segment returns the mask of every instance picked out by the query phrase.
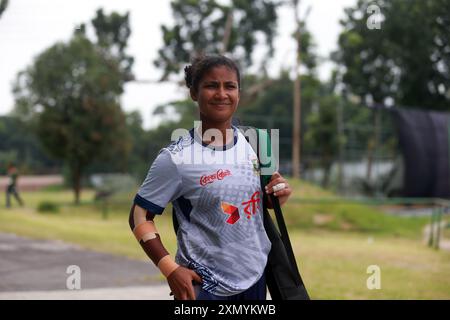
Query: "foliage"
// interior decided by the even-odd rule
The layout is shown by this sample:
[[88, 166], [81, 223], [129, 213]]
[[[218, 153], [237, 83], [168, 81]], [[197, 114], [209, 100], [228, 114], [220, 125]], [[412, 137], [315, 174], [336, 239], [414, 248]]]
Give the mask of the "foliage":
[[315, 153], [319, 155], [321, 159], [321, 167], [323, 167], [325, 172], [322, 184], [324, 187], [328, 187], [329, 181], [330, 169], [335, 157], [338, 155], [339, 147], [343, 142], [341, 137], [337, 134], [337, 108], [340, 102], [337, 96], [328, 95], [320, 99], [317, 108], [307, 115], [308, 130], [306, 133], [304, 138], [305, 148], [311, 154]]
[[4, 12], [7, 8], [8, 6], [8, 2], [10, 1], [6, 0], [0, 0], [0, 18]]
[[45, 201], [40, 202], [37, 208], [37, 211], [43, 213], [58, 213], [59, 211], [59, 207], [56, 203], [49, 201], [45, 200]]
[[[108, 23], [109, 19], [104, 17], [100, 9], [92, 23], [96, 29], [99, 43], [95, 43], [86, 37], [84, 25], [77, 29], [68, 43], [58, 43], [47, 49], [37, 57], [32, 65], [18, 75], [15, 91], [17, 104], [22, 110], [24, 115], [36, 119], [36, 131], [43, 144], [52, 156], [64, 160], [70, 169], [76, 203], [79, 197], [81, 178], [87, 166], [97, 160], [112, 160], [124, 168], [130, 147], [125, 122], [125, 117], [119, 105], [119, 97], [123, 90], [124, 83], [129, 79], [130, 60], [122, 53], [129, 31], [127, 14], [118, 22], [113, 18], [118, 16], [113, 14], [111, 19], [114, 23]], [[127, 37], [112, 37], [110, 33], [125, 34]], [[112, 42], [117, 41], [115, 51]]]
[[134, 61], [134, 58], [128, 55], [125, 51], [131, 31], [129, 20], [129, 12], [123, 15], [113, 12], [109, 15], [104, 15], [102, 8], [96, 11], [96, 16], [92, 21], [92, 25], [94, 26], [97, 40], [96, 42], [106, 56], [110, 56], [120, 63], [121, 71], [125, 80], [129, 81], [134, 79], [131, 69]]
[[143, 121], [141, 115], [137, 110], [126, 114], [126, 124], [127, 130], [130, 136], [131, 144], [131, 148], [127, 165], [127, 172], [142, 180], [149, 168], [149, 162], [153, 155], [150, 150], [149, 146], [151, 142], [151, 137], [146, 130], [143, 129], [142, 125]]
[[[243, 124], [263, 128], [275, 128], [280, 130], [280, 158], [291, 159], [292, 116], [293, 94], [293, 82], [290, 78], [290, 70], [283, 70], [278, 78], [269, 78], [261, 67], [259, 74], [246, 74], [242, 80], [242, 89], [240, 102], [236, 117]], [[192, 8], [197, 1], [179, 1], [172, 4], [174, 14], [180, 21], [188, 20], [184, 26], [189, 32], [185, 31], [185, 37], [175, 36], [175, 28], [170, 35], [177, 38], [177, 42], [167, 35], [167, 29], [163, 27], [166, 33], [164, 37], [166, 44], [170, 43], [174, 46], [171, 50], [167, 50], [167, 45], [161, 50], [163, 54], [168, 54], [175, 61], [166, 65], [157, 62], [157, 66], [165, 66], [166, 73], [177, 73], [181, 68], [183, 64], [189, 61], [190, 55], [194, 55], [204, 47], [207, 53], [220, 52], [221, 36], [206, 40], [202, 37], [213, 35], [224, 35], [215, 29], [224, 27], [225, 22], [221, 20], [201, 20], [204, 24], [202, 29], [197, 30], [198, 25], [191, 22], [197, 20], [180, 13], [194, 12], [223, 18], [226, 13], [213, 15], [213, 10], [206, 10], [207, 6], [200, 8]], [[315, 48], [313, 36], [308, 30], [305, 23], [302, 23], [302, 65], [306, 71], [302, 77], [302, 112], [304, 116], [309, 113], [313, 105], [318, 99], [323, 86], [315, 73], [318, 58], [315, 53]], [[193, 123], [197, 118], [197, 106], [189, 99], [171, 102], [160, 106], [155, 110], [155, 114], [161, 115], [176, 114], [178, 119], [165, 121], [160, 130], [156, 130], [149, 133], [151, 135], [167, 132], [169, 128], [191, 128]], [[264, 1], [255, 1], [246, 4], [234, 2], [230, 4], [237, 16], [245, 16], [238, 12], [243, 9], [255, 22], [247, 22], [257, 27], [260, 23], [260, 19], [268, 19], [271, 15], [264, 17], [266, 11], [262, 11], [258, 20], [252, 12], [253, 7], [259, 6]], [[233, 29], [232, 33], [236, 38], [236, 46], [241, 42], [246, 42], [247, 33]], [[234, 59], [239, 59], [239, 56], [234, 56], [234, 48], [238, 49], [232, 41], [229, 50]], [[275, 2], [270, 4], [273, 10], [281, 3]], [[271, 42], [266, 41], [268, 51], [272, 51]], [[215, 1], [209, 1], [208, 5], [215, 8]], [[177, 51], [178, 56], [172, 53], [175, 47], [182, 51]], [[302, 120], [303, 128], [306, 128], [305, 116]], [[250, 55], [253, 47], [245, 51]], [[182, 50], [179, 48], [191, 48]], [[266, 5], [270, 6], [268, 0]], [[181, 21], [178, 25], [182, 25]]]
[[39, 140], [33, 131], [30, 123], [24, 121], [17, 117], [11, 116], [0, 117], [0, 163], [2, 164], [0, 168], [0, 174], [6, 174], [6, 165], [11, 162], [16, 164], [19, 168], [21, 174], [26, 174], [38, 172], [41, 173], [54, 173], [59, 169], [61, 164], [57, 161], [52, 159], [45, 153]]
[[277, 16], [275, 11], [280, 1], [260, 0], [250, 1], [232, 0], [227, 4], [214, 0], [172, 0], [171, 5], [175, 22], [173, 28], [166, 25], [161, 26], [163, 37], [163, 46], [158, 52], [158, 57], [154, 62], [156, 66], [164, 71], [162, 80], [167, 80], [171, 74], [178, 74], [182, 68], [187, 63], [195, 56], [202, 53], [228, 53], [236, 60], [240, 61], [243, 66], [248, 66], [252, 64], [252, 55], [259, 38], [263, 36], [268, 47], [267, 57], [272, 56]]
[[[280, 159], [290, 159], [292, 150], [291, 140], [292, 136], [293, 98], [292, 90], [293, 86], [293, 81], [291, 80], [287, 71], [285, 71], [277, 78], [271, 80], [270, 86], [263, 90], [253, 99], [244, 104], [240, 104], [236, 116], [244, 125], [251, 125], [259, 128], [278, 129], [280, 136]], [[302, 78], [302, 115], [308, 114], [318, 97], [320, 82], [317, 78], [305, 74]], [[251, 85], [255, 83], [267, 81], [265, 79], [255, 76], [249, 76], [244, 79], [246, 84]], [[302, 116], [303, 135], [305, 131], [305, 118]]]
[[341, 22], [344, 30], [339, 37], [339, 50], [334, 53], [334, 60], [341, 65], [340, 72], [344, 83], [350, 92], [361, 97], [366, 104], [377, 103], [383, 103], [404, 106], [414, 106], [427, 109], [444, 110], [450, 110], [450, 6], [450, 2], [446, 0], [427, 1], [415, 0], [408, 1], [400, 0], [384, 0], [375, 2], [380, 7], [381, 20], [380, 29], [368, 29], [367, 22], [371, 14], [367, 12], [368, 6], [374, 3], [370, 0], [359, 0], [355, 6], [345, 10], [346, 16]]

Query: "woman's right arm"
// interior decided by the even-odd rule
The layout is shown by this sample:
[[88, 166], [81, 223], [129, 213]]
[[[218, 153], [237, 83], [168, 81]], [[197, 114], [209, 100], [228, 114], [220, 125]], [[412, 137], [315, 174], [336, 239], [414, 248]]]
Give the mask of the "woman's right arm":
[[162, 244], [161, 239], [155, 225], [154, 220], [155, 214], [152, 213], [135, 204], [130, 209], [129, 222], [130, 228], [147, 255], [160, 270], [162, 274], [166, 277], [169, 285], [176, 299], [181, 300], [195, 300], [195, 295], [192, 283], [194, 281], [201, 283], [201, 279], [199, 275], [192, 270], [178, 265], [170, 256], [169, 253]]

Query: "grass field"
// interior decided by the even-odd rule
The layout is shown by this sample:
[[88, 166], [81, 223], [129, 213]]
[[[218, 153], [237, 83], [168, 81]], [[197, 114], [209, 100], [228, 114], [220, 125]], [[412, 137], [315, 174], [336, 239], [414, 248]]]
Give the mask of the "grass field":
[[[450, 299], [450, 252], [433, 250], [427, 247], [422, 238], [422, 229], [429, 219], [421, 218], [402, 218], [385, 215], [376, 208], [353, 204], [314, 204], [308, 205], [290, 204], [285, 207], [285, 214], [297, 259], [304, 279], [312, 298], [319, 299]], [[111, 206], [107, 219], [102, 219], [102, 207], [92, 203], [93, 192], [88, 190], [82, 193], [82, 202], [79, 206], [72, 205], [73, 197], [70, 191], [54, 189], [53, 190], [22, 194], [27, 206], [23, 208], [14, 207], [8, 210], [4, 209], [4, 196], [0, 202], [0, 231], [41, 239], [57, 239], [78, 244], [82, 247], [143, 260], [148, 260], [128, 228], [128, 211], [132, 195], [123, 195], [120, 202]], [[169, 213], [157, 218], [157, 224], [164, 243], [169, 251], [174, 255], [176, 248], [176, 242]], [[336, 197], [320, 189], [303, 183], [292, 181], [295, 191], [292, 199], [301, 198]], [[367, 290], [366, 282], [369, 275], [366, 268], [371, 265], [378, 265], [381, 271], [381, 290]], [[44, 201], [50, 201], [59, 207], [59, 212], [39, 212], [35, 209]]]

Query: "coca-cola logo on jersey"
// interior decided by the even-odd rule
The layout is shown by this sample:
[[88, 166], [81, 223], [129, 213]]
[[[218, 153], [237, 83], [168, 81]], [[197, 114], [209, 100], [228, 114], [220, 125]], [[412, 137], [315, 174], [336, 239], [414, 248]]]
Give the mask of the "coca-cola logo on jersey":
[[200, 185], [204, 186], [208, 184], [212, 183], [217, 180], [223, 180], [226, 176], [230, 176], [231, 174], [230, 170], [225, 170], [219, 169], [217, 172], [210, 175], [203, 175], [200, 179]]

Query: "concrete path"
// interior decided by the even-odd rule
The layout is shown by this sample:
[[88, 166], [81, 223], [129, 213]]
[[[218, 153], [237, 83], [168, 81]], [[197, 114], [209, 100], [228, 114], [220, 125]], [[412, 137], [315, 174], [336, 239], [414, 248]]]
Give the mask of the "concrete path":
[[0, 300], [173, 300], [173, 297], [168, 296], [169, 289], [167, 285], [156, 285], [152, 286], [136, 286], [116, 288], [81, 289], [79, 290], [61, 290], [39, 291], [0, 292]]
[[[62, 175], [55, 175], [33, 176], [23, 176], [19, 175], [17, 182], [17, 186], [19, 193], [22, 191], [33, 191], [37, 190], [53, 185], [59, 185], [63, 184], [63, 179]], [[6, 190], [7, 185], [9, 184], [10, 178], [6, 176], [0, 176], [0, 190]]]
[[[0, 233], [0, 299], [171, 299], [169, 287], [158, 278], [159, 272], [150, 261], [146, 262], [129, 259], [82, 249], [74, 245], [58, 241], [40, 240], [35, 240], [8, 234]], [[76, 290], [78, 283], [81, 290]], [[69, 291], [68, 287], [74, 289]]]

